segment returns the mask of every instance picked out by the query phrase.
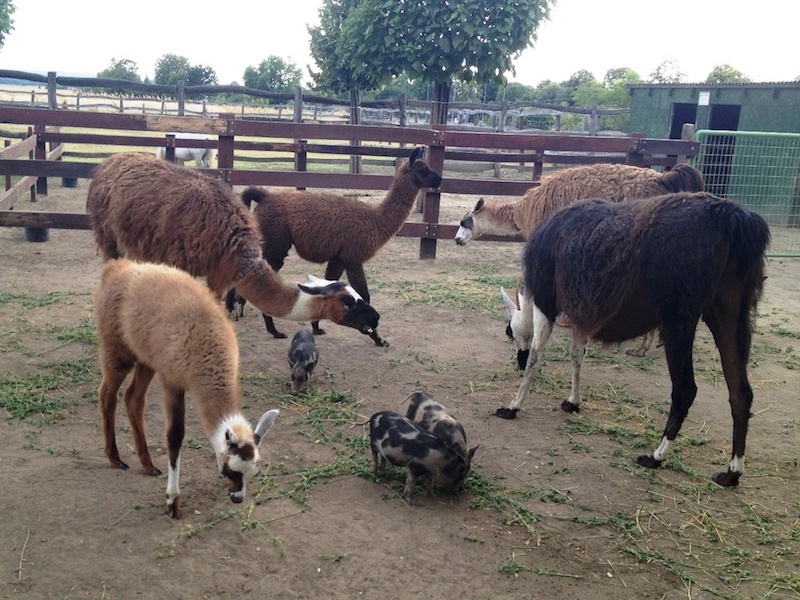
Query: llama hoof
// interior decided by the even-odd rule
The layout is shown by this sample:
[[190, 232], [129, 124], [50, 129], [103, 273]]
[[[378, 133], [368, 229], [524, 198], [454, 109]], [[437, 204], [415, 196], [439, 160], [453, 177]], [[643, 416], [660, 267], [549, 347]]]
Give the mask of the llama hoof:
[[641, 466], [653, 469], [659, 468], [663, 462], [652, 457], [647, 455], [641, 455], [636, 459], [636, 463]]
[[145, 474], [150, 476], [155, 477], [162, 475], [162, 472], [157, 468], [153, 467], [150, 469], [147, 468], [143, 469], [143, 470]]
[[719, 485], [725, 487], [733, 487], [738, 485], [741, 473], [735, 472], [729, 470], [726, 472], [720, 472], [713, 475], [713, 481]]
[[644, 357], [646, 353], [646, 350], [644, 351], [638, 349], [635, 349], [631, 350], [627, 350], [626, 353], [627, 354], [634, 357]]
[[326, 333], [326, 331], [324, 329], [320, 328], [314, 328], [312, 332], [315, 335], [325, 335]]
[[168, 501], [165, 506], [165, 513], [169, 515], [174, 519], [181, 519], [181, 513], [180, 509], [179, 498], [176, 497], [171, 505]]
[[510, 420], [516, 418], [519, 409], [515, 408], [516, 409], [512, 409], [505, 407], [501, 407], [495, 410], [495, 415], [501, 418]]
[[571, 413], [576, 412], [580, 412], [580, 406], [572, 403], [566, 400], [561, 403], [560, 408], [565, 412]]

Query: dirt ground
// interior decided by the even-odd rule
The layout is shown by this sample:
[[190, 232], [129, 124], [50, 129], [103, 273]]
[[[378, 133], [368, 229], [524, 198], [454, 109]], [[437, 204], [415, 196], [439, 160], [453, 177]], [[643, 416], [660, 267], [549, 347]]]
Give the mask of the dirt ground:
[[[379, 348], [354, 331], [327, 323], [327, 335], [317, 338], [321, 359], [306, 395], [291, 395], [286, 357], [289, 342], [268, 337], [261, 318], [251, 307], [235, 326], [240, 337], [245, 413], [252, 419], [275, 406], [282, 411], [262, 446], [263, 467], [241, 506], [230, 503], [193, 405], [189, 404], [181, 477], [183, 519], [171, 520], [162, 509], [167, 476], [152, 478], [139, 472], [124, 408], [117, 412], [118, 442], [132, 469], [112, 470], [105, 456], [96, 396], [99, 374], [92, 320], [92, 295], [101, 266], [89, 231], [52, 230], [48, 243], [27, 243], [21, 229], [0, 229], [0, 405], [5, 413], [0, 421], [0, 594], [7, 598], [338, 598], [613, 599], [800, 598], [800, 484], [798, 477], [800, 262], [771, 258], [753, 346], [750, 375], [755, 391], [745, 473], [737, 489], [720, 489], [709, 478], [729, 461], [732, 425], [723, 376], [708, 330], [701, 323], [694, 351], [699, 394], [666, 467], [652, 472], [635, 465], [635, 456], [654, 450], [666, 420], [670, 388], [662, 349], [655, 348], [642, 360], [625, 354], [638, 340], [613, 348], [593, 347], [583, 369], [584, 406], [577, 416], [558, 410], [569, 388], [568, 340], [562, 330], [555, 336], [533, 393], [514, 422], [497, 419], [492, 412], [513, 398], [520, 379], [506, 335], [499, 285], [514, 285], [521, 244], [473, 243], [464, 248], [442, 239], [436, 260], [419, 261], [419, 240], [394, 238], [368, 266], [368, 278], [388, 348]], [[404, 398], [417, 389], [427, 390], [463, 422], [471, 445], [479, 445], [465, 492], [428, 497], [420, 484], [409, 504], [402, 500], [403, 470], [393, 469], [371, 478], [364, 420], [379, 409], [405, 412]], [[51, 179], [50, 195], [20, 209], [83, 211], [87, 182], [65, 189]], [[159, 386], [154, 384], [147, 416], [148, 438], [155, 462], [167, 472]], [[443, 222], [456, 223], [476, 198], [443, 197]], [[291, 256], [281, 275], [294, 281], [324, 269]], [[291, 335], [300, 325], [280, 320], [278, 326]]]

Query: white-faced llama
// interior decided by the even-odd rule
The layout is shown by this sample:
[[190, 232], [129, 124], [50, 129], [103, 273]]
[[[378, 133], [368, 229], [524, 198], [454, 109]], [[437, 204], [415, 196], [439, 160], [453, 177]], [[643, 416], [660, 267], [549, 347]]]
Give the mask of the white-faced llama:
[[222, 299], [228, 289], [235, 285], [241, 294], [262, 311], [295, 321], [326, 319], [365, 332], [372, 332], [378, 323], [379, 315], [369, 304], [353, 296], [343, 283], [335, 281], [296, 284], [283, 281], [262, 257], [260, 232], [252, 215], [225, 183], [211, 178], [198, 169], [181, 167], [145, 154], [128, 152], [113, 155], [94, 169], [87, 197], [87, 209], [98, 248], [106, 260], [120, 257], [175, 266], [195, 276], [205, 276], [209, 287]]
[[159, 375], [163, 388], [167, 443], [169, 452], [166, 510], [174, 519], [180, 517], [180, 453], [185, 430], [185, 394], [189, 391], [194, 396], [204, 428], [212, 443], [220, 472], [226, 479], [231, 501], [239, 503], [245, 498], [247, 480], [258, 472], [259, 445], [278, 414], [274, 409], [263, 414], [254, 429], [242, 414], [239, 381], [239, 353], [235, 331], [221, 304], [208, 288], [185, 272], [168, 266], [119, 260], [106, 261], [95, 297], [95, 315], [99, 341], [99, 353], [102, 378], [98, 393], [105, 440], [105, 452], [112, 466], [126, 470], [129, 466], [120, 458], [115, 435], [115, 414], [119, 389], [131, 370], [133, 374], [124, 396], [136, 451], [144, 472], [150, 475], [161, 475], [151, 459], [145, 435], [144, 416], [148, 388], [154, 376]]
[[714, 481], [723, 486], [736, 486], [744, 468], [745, 445], [753, 394], [746, 373], [751, 342], [753, 319], [763, 289], [766, 249], [771, 238], [765, 219], [731, 201], [705, 193], [682, 193], [617, 204], [599, 200], [581, 201], [552, 215], [535, 230], [526, 245], [523, 257], [525, 294], [532, 313], [532, 339], [530, 356], [515, 399], [507, 408], [496, 409], [497, 416], [514, 418], [529, 389], [558, 314], [567, 315], [572, 327], [572, 385], [570, 397], [560, 405], [564, 411], [573, 412], [580, 408], [580, 371], [588, 339], [609, 343], [627, 340], [659, 327], [672, 384], [671, 407], [661, 442], [652, 454], [637, 457], [638, 464], [655, 469], [662, 464], [670, 451], [697, 392], [692, 365], [692, 351], [697, 325], [701, 317], [714, 335], [727, 385], [733, 421], [732, 456], [726, 472], [714, 474]]
[[[349, 283], [368, 304], [370, 297], [363, 265], [379, 251], [402, 226], [410, 214], [419, 191], [424, 188], [438, 188], [443, 179], [422, 160], [423, 148], [418, 146], [398, 169], [388, 192], [380, 204], [374, 206], [351, 197], [323, 192], [288, 190], [266, 190], [256, 187], [246, 188], [242, 194], [242, 199], [246, 206], [257, 203], [254, 212], [263, 236], [263, 256], [276, 272], [280, 270], [292, 245], [302, 259], [315, 263], [327, 263], [325, 274], [326, 280], [337, 280], [346, 272]], [[268, 331], [276, 337], [286, 337], [275, 329], [272, 316], [282, 316], [262, 310]], [[315, 334], [325, 333], [319, 328], [318, 321], [311, 324]], [[376, 345], [385, 345], [378, 335], [373, 335]]]

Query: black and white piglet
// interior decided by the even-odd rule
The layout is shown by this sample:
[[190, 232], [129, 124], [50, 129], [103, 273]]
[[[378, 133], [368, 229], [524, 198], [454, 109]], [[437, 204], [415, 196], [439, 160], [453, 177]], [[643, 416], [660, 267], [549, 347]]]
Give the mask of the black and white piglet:
[[406, 414], [407, 418], [417, 423], [424, 429], [440, 438], [447, 446], [452, 448], [463, 456], [467, 453], [466, 435], [463, 426], [452, 416], [448, 414], [444, 406], [434, 400], [432, 396], [419, 390], [408, 397], [410, 403]]
[[470, 470], [470, 464], [477, 447], [471, 449], [465, 455], [448, 446], [437, 436], [429, 432], [413, 421], [393, 411], [384, 411], [374, 414], [370, 419], [370, 445], [372, 453], [372, 471], [375, 476], [379, 468], [387, 461], [398, 466], [404, 466], [408, 468], [407, 480], [403, 495], [409, 501], [417, 478], [426, 478], [427, 493], [431, 494], [433, 481], [446, 490], [455, 491], [460, 489]]
[[309, 330], [301, 329], [293, 337], [290, 348], [288, 352], [288, 361], [291, 373], [292, 392], [299, 392], [306, 384], [317, 364], [319, 355], [313, 335]]

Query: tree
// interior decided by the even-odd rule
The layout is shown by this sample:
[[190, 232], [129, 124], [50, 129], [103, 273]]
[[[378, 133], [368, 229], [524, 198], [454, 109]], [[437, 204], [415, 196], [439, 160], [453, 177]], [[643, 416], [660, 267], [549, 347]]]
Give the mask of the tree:
[[724, 84], [745, 83], [749, 83], [751, 80], [740, 71], [727, 64], [714, 66], [706, 79], [705, 83], [710, 84]]
[[451, 85], [454, 80], [481, 85], [505, 83], [505, 73], [514, 71], [514, 61], [522, 51], [535, 42], [538, 24], [548, 17], [553, 0], [464, 0], [457, 2], [410, 2], [403, 0], [362, 0], [343, 21], [338, 46], [339, 54], [348, 58], [356, 77], [369, 76], [382, 82], [405, 73], [408, 78], [434, 84], [434, 123], [445, 122]]
[[685, 76], [685, 73], [681, 71], [677, 62], [675, 59], [670, 58], [662, 62], [658, 66], [649, 76], [652, 83], [659, 83], [663, 84], [670, 83], [680, 83]]
[[218, 82], [217, 76], [215, 71], [212, 67], [208, 67], [201, 65], [194, 65], [189, 68], [186, 73], [186, 85], [189, 86], [212, 85], [216, 85]]
[[348, 93], [352, 90], [373, 91], [389, 80], [381, 78], [378, 73], [366, 72], [356, 73], [355, 65], [347, 54], [342, 31], [346, 22], [362, 0], [323, 0], [322, 6], [319, 10], [320, 26], [307, 28], [310, 38], [310, 52], [319, 70], [315, 71], [308, 67], [315, 89], [337, 95]]
[[288, 92], [301, 84], [302, 72], [293, 62], [285, 60], [277, 56], [273, 55], [262, 61], [257, 67], [249, 66], [245, 69], [243, 79], [245, 86], [257, 89], [274, 92]]
[[155, 66], [154, 83], [161, 85], [176, 85], [180, 82], [186, 80], [188, 72], [190, 68], [190, 63], [186, 57], [168, 53], [158, 59]]
[[0, 0], [0, 49], [4, 44], [6, 36], [14, 30], [14, 24], [13, 15], [16, 9], [15, 5], [9, 0]]
[[112, 57], [110, 66], [97, 74], [97, 78], [104, 78], [117, 79], [135, 82], [141, 82], [141, 78], [138, 73], [138, 66], [136, 62], [129, 59], [123, 59], [117, 60]]
[[[628, 108], [630, 104], [630, 96], [627, 85], [641, 81], [640, 76], [630, 68], [623, 67], [607, 70], [602, 83], [596, 81], [581, 83], [575, 91], [573, 98], [576, 105], [585, 107], [600, 106], [611, 108]], [[627, 131], [629, 119], [627, 115], [603, 116], [602, 128], [620, 131]]]

